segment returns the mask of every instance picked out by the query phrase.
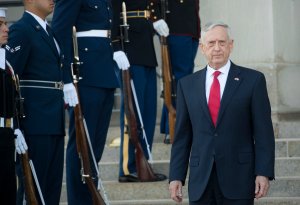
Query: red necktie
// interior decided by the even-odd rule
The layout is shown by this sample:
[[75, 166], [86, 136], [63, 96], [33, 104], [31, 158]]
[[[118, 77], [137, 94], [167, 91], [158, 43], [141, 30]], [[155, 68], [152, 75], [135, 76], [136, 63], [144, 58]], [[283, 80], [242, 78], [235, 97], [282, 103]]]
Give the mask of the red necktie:
[[213, 73], [214, 77], [213, 82], [211, 86], [208, 103], [208, 105], [211, 117], [214, 124], [216, 127], [217, 117], [218, 119], [218, 114], [220, 106], [220, 84], [218, 78], [217, 78], [221, 73], [220, 71], [216, 71]]

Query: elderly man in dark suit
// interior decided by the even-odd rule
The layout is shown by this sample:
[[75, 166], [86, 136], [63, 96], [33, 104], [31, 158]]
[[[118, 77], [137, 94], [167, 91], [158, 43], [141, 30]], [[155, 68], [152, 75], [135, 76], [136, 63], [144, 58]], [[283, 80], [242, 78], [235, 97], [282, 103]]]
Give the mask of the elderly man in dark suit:
[[[64, 138], [65, 134], [64, 127], [64, 101], [63, 84], [62, 53], [57, 39], [53, 37], [52, 33], [45, 19], [53, 11], [54, 3], [52, 0], [23, 0], [25, 11], [21, 19], [10, 27], [9, 37], [7, 47], [7, 58], [19, 76], [20, 82], [21, 92], [24, 98], [24, 111], [26, 116], [21, 122], [21, 129], [23, 129], [26, 141], [29, 148], [29, 155], [33, 162], [40, 185], [41, 191], [46, 205], [55, 205], [59, 204], [61, 191], [64, 159]], [[18, 193], [18, 204], [23, 204], [23, 186], [20, 186]], [[23, 181], [20, 175], [19, 183]], [[41, 205], [40, 197], [37, 197]]]
[[269, 187], [269, 180], [274, 179], [274, 136], [271, 118], [271, 110], [267, 92], [265, 76], [260, 72], [239, 66], [230, 61], [229, 57], [233, 47], [233, 42], [231, 38], [228, 25], [216, 22], [208, 24], [203, 28], [201, 42], [201, 49], [208, 62], [206, 68], [179, 80], [177, 92], [177, 117], [174, 143], [172, 147], [170, 170], [170, 190], [171, 198], [178, 202], [182, 200], [182, 188], [187, 174], [188, 164], [190, 169], [189, 180], [189, 200], [191, 205], [213, 204], [232, 205], [249, 205], [254, 203], [254, 198], [260, 198], [266, 195]]

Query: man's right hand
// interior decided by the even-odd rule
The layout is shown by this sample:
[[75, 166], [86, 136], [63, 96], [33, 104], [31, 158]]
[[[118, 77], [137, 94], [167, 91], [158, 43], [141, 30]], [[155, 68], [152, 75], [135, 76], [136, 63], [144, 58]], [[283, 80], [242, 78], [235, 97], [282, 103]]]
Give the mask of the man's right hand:
[[130, 66], [130, 64], [128, 59], [126, 55], [123, 51], [117, 51], [113, 53], [113, 58], [116, 62], [118, 66], [121, 70], [127, 70]]
[[171, 181], [169, 185], [169, 189], [171, 197], [171, 199], [172, 199], [176, 202], [182, 202], [183, 197], [182, 192], [182, 182], [178, 180], [173, 180], [175, 181]]
[[75, 107], [78, 103], [78, 98], [76, 90], [74, 85], [72, 84], [74, 83], [67, 83], [69, 84], [64, 84], [63, 90], [64, 94], [64, 99], [65, 103], [72, 107]]

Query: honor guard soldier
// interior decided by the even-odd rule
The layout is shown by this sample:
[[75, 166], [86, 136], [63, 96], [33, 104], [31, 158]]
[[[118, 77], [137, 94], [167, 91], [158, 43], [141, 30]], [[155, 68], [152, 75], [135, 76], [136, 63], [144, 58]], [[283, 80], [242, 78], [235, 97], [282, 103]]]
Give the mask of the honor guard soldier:
[[[149, 155], [147, 151], [147, 143], [151, 151], [152, 146], [156, 121], [157, 98], [156, 71], [157, 62], [154, 47], [153, 36], [156, 32], [160, 35], [166, 36], [170, 33], [168, 27], [164, 20], [159, 18], [159, 7], [157, 1], [141, 0], [113, 0], [114, 16], [113, 43], [115, 52], [114, 54], [114, 58], [121, 69], [126, 69], [129, 67], [122, 62], [127, 62], [127, 56], [121, 51], [120, 32], [120, 24], [122, 20], [120, 13], [122, 12], [122, 2], [125, 2], [126, 6], [126, 14], [129, 27], [128, 33], [129, 39], [129, 43], [124, 44], [126, 53], [130, 64], [130, 71], [131, 77], [135, 86], [137, 99], [140, 112], [144, 127], [140, 127], [142, 123], [138, 122], [138, 130], [140, 142], [143, 148], [146, 158], [149, 159]], [[138, 182], [140, 181], [137, 175], [135, 152], [135, 148], [129, 140], [128, 135], [124, 135], [124, 103], [122, 103], [121, 108], [120, 120], [121, 136], [121, 153], [119, 165], [119, 182]], [[156, 173], [155, 176], [154, 181], [159, 181], [167, 179], [165, 175]], [[142, 129], [144, 129], [146, 134], [147, 140], [143, 139], [143, 133]]]
[[[170, 29], [170, 34], [167, 39], [169, 50], [172, 72], [175, 78], [175, 82], [174, 85], [176, 85], [178, 80], [183, 77], [189, 74], [193, 73], [194, 67], [194, 62], [197, 52], [199, 44], [200, 32], [199, 1], [200, 0], [168, 0], [168, 8], [167, 6], [168, 11], [166, 14], [166, 20], [168, 25]], [[160, 131], [165, 134], [164, 143], [169, 144], [170, 142], [169, 131], [168, 112], [165, 106], [163, 106], [161, 118]]]
[[[71, 64], [73, 60], [72, 27], [75, 26], [77, 34], [79, 56], [81, 64], [79, 70], [80, 79], [78, 83], [78, 88], [80, 99], [81, 108], [85, 119], [96, 163], [98, 164], [101, 158], [104, 148], [113, 107], [114, 101], [114, 91], [119, 85], [117, 74], [119, 70], [113, 59], [113, 51], [110, 38], [113, 14], [112, 13], [111, 0], [78, 0], [74, 1], [66, 0], [56, 0], [56, 4], [52, 22], [52, 26], [55, 33], [59, 38], [66, 53], [64, 69], [71, 72]], [[89, 205], [93, 204], [92, 197], [87, 185], [82, 182], [82, 177], [80, 172], [81, 166], [77, 151], [74, 117], [74, 110], [70, 108], [69, 112], [70, 116], [69, 139], [66, 154], [66, 171], [68, 204], [75, 205]], [[92, 170], [95, 174], [93, 177], [96, 183], [97, 174], [93, 165]]]
[[16, 137], [16, 148], [18, 153], [23, 153], [27, 150], [27, 146], [22, 133], [18, 127], [15, 119], [17, 114], [16, 109], [16, 80], [13, 69], [10, 65], [6, 60], [5, 55], [5, 49], [3, 48], [7, 42], [9, 30], [5, 19], [6, 15], [6, 8], [0, 8], [0, 77], [0, 93], [1, 91], [0, 100], [0, 152], [1, 167], [0, 174], [0, 204], [8, 204], [12, 205], [16, 204], [16, 185], [15, 162], [15, 135]]
[[[10, 28], [8, 43], [6, 47], [7, 51], [7, 58], [20, 78], [20, 87], [22, 95], [24, 98], [24, 110], [25, 118], [21, 119], [20, 124], [24, 134], [28, 147], [29, 156], [33, 162], [43, 198], [37, 197], [40, 205], [42, 200], [48, 205], [55, 205], [59, 204], [61, 191], [63, 173], [64, 157], [64, 138], [65, 134], [64, 127], [64, 117], [63, 80], [62, 57], [58, 39], [54, 37], [50, 28], [47, 24], [46, 17], [54, 10], [54, 2], [51, 0], [23, 0], [25, 11], [22, 17], [15, 23]], [[24, 188], [20, 164], [17, 168], [20, 183], [17, 195], [17, 204], [23, 204]]]

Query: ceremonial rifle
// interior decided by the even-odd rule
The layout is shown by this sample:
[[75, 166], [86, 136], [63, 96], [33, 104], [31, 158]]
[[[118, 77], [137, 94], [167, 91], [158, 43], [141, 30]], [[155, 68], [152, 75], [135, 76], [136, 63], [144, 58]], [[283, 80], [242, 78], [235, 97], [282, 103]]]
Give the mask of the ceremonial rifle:
[[[136, 118], [133, 100], [131, 99], [133, 98], [131, 86], [131, 79], [130, 74], [128, 69], [126, 70], [122, 70], [123, 91], [124, 101], [124, 105], [125, 115], [127, 119], [129, 136], [131, 141], [135, 147], [135, 151], [136, 167], [139, 180], [143, 182], [150, 181], [154, 181], [155, 177], [153, 170], [146, 158], [139, 140], [138, 131], [137, 119]], [[129, 27], [127, 23], [126, 8], [124, 1], [122, 7], [123, 25], [120, 25], [120, 33], [122, 50], [124, 51], [124, 42], [129, 42], [128, 35], [128, 29]]]
[[[169, 51], [166, 37], [162, 36], [160, 36], [161, 49], [162, 61], [162, 69], [163, 87], [163, 91], [164, 103], [168, 111], [169, 129], [170, 139], [171, 143], [173, 142], [174, 138], [175, 128], [176, 114], [176, 110], [173, 105], [172, 100], [176, 97], [175, 88], [175, 81], [173, 76], [170, 62]], [[166, 11], [167, 0], [161, 0], [161, 6], [162, 18], [166, 20], [166, 12], [170, 12], [168, 10]]]
[[[22, 166], [23, 174], [24, 187], [25, 187], [26, 200], [29, 205], [38, 205], [38, 201], [36, 197], [35, 190], [34, 182], [33, 181], [32, 172], [30, 164], [31, 159], [30, 161], [28, 154], [28, 150], [24, 153], [20, 154], [20, 158]], [[24, 99], [21, 94], [20, 88], [19, 79], [17, 75], [15, 75], [15, 84], [17, 92], [17, 110], [16, 108], [17, 114], [17, 122], [20, 127], [19, 119], [21, 119], [25, 118], [24, 110], [23, 107]]]
[[77, 151], [80, 159], [81, 165], [81, 174], [83, 183], [86, 183], [89, 190], [92, 196], [93, 205], [107, 205], [100, 194], [95, 185], [92, 175], [90, 160], [89, 155], [88, 138], [88, 131], [86, 128], [85, 120], [83, 115], [80, 103], [80, 99], [78, 89], [78, 83], [80, 79], [79, 74], [79, 68], [80, 64], [78, 52], [78, 47], [76, 33], [76, 29], [77, 28], [73, 27], [73, 40], [74, 56], [72, 66], [72, 74], [75, 88], [77, 92], [78, 99], [78, 103], [74, 109], [75, 121], [76, 139]]

